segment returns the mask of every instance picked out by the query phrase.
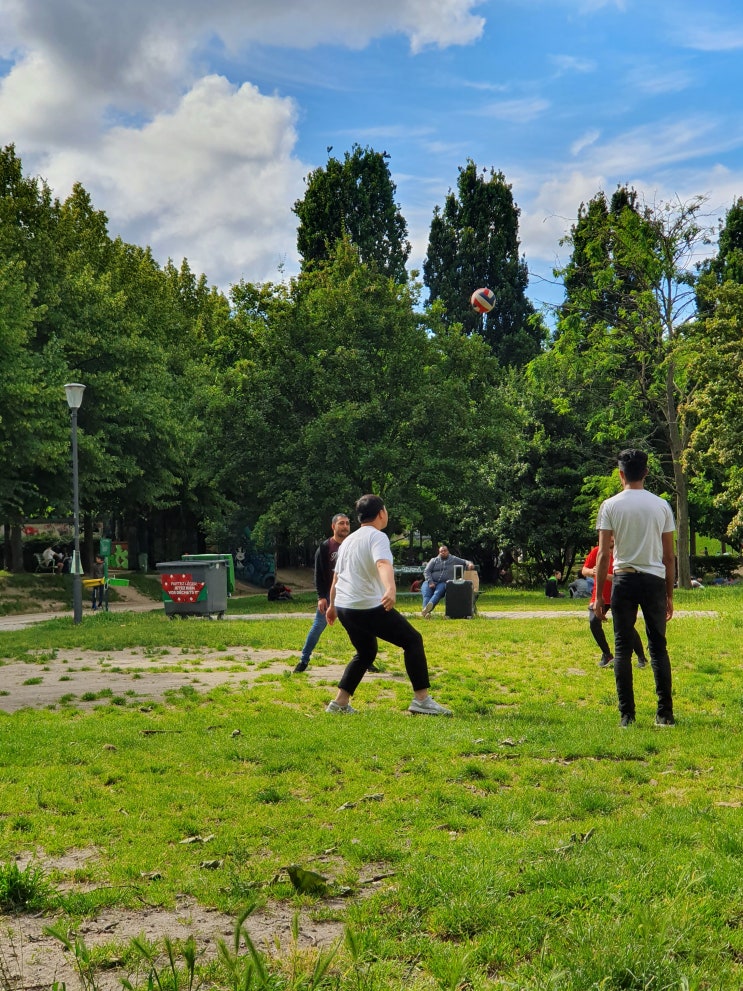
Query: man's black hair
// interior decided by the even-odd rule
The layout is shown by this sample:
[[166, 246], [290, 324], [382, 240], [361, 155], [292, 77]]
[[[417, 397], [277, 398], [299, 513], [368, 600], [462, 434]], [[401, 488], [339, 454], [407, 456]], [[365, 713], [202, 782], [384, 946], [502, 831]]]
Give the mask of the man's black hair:
[[365, 494], [355, 503], [355, 509], [359, 523], [369, 522], [375, 519], [384, 508], [384, 502], [379, 496], [372, 494]]
[[640, 481], [644, 478], [647, 471], [648, 457], [645, 452], [637, 449], [624, 449], [618, 456], [618, 465], [625, 477], [627, 481], [631, 483]]

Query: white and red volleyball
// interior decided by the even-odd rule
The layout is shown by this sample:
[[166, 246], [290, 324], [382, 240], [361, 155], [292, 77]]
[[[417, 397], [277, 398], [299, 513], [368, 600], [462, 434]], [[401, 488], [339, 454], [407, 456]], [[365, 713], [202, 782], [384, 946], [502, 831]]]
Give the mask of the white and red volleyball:
[[495, 294], [490, 288], [479, 288], [471, 295], [471, 304], [474, 310], [481, 314], [489, 313], [493, 308], [495, 304]]

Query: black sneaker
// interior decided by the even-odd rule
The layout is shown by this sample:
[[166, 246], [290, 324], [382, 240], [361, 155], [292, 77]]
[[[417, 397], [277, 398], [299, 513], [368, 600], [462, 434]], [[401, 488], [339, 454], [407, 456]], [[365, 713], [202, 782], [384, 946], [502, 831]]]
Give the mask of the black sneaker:
[[367, 670], [370, 672], [375, 673], [379, 673], [380, 669], [373, 663], [368, 666]]
[[641, 669], [648, 666], [648, 660], [644, 657], [639, 657], [637, 663], [637, 668]]
[[620, 725], [621, 728], [627, 728], [635, 723], [635, 715], [625, 714], [621, 716]]
[[601, 660], [598, 662], [598, 666], [603, 668], [611, 665], [614, 659], [612, 655], [608, 654], [602, 654]]
[[305, 671], [308, 667], [309, 661], [300, 661], [293, 670], [293, 673], [301, 673]]
[[658, 714], [655, 718], [655, 726], [675, 726], [675, 720], [673, 716], [663, 715]]

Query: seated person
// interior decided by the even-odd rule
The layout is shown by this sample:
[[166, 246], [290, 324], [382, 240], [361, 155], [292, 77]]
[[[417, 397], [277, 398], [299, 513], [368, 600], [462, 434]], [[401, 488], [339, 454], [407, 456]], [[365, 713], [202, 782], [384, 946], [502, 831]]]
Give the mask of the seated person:
[[562, 578], [562, 574], [560, 570], [555, 570], [552, 575], [547, 581], [545, 585], [545, 596], [552, 598], [559, 598], [564, 597], [564, 593], [560, 592], [558, 588], [558, 583]]
[[572, 598], [591, 597], [594, 582], [582, 577], [576, 579], [568, 586], [571, 599]]
[[287, 586], [275, 580], [274, 583], [268, 590], [267, 595], [268, 601], [292, 601], [291, 589]]
[[43, 552], [41, 556], [43, 566], [48, 568], [56, 572], [61, 572], [63, 559], [63, 555], [55, 550], [52, 546], [48, 546]]
[[474, 564], [470, 561], [451, 555], [447, 546], [442, 544], [439, 548], [438, 556], [431, 559], [424, 569], [424, 580], [421, 588], [423, 604], [422, 614], [424, 618], [429, 618], [432, 611], [445, 593], [446, 583], [454, 579], [454, 566], [461, 566], [468, 569], [474, 569]]

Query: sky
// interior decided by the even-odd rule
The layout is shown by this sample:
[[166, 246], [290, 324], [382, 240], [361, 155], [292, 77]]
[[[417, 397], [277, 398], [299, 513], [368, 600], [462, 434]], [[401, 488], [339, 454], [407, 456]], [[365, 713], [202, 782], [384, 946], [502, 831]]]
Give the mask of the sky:
[[456, 185], [458, 169], [471, 158], [480, 168], [502, 171], [520, 210], [520, 245], [530, 272], [529, 296], [545, 312], [563, 297], [552, 271], [567, 261], [569, 249], [561, 243], [584, 202], [625, 182], [634, 186], [649, 204], [682, 203], [698, 195], [706, 197], [703, 215], [714, 224], [743, 192], [743, 3], [733, 0], [496, 0], [76, 0], [0, 0], [0, 145], [14, 144], [26, 174], [42, 176], [61, 200], [80, 182], [108, 218], [110, 235], [150, 248], [158, 262], [183, 260], [222, 290], [239, 281], [283, 281], [299, 271], [293, 203], [303, 196], [307, 173], [360, 144], [385, 153], [412, 244], [409, 269], [422, 267], [433, 210]]

